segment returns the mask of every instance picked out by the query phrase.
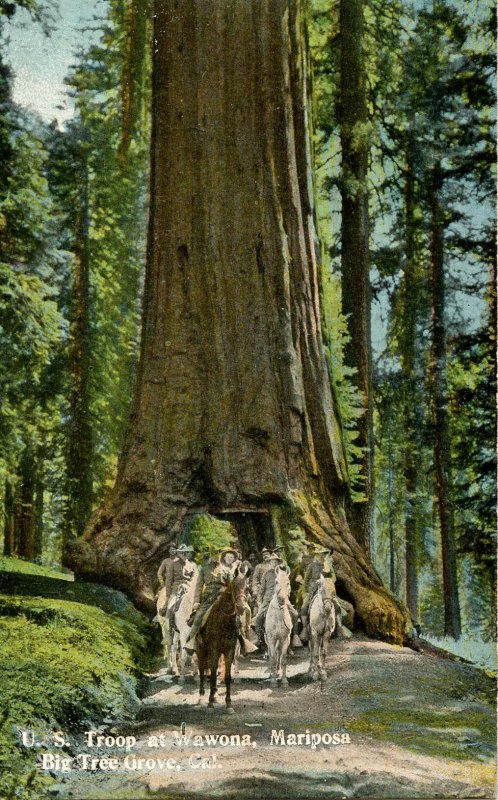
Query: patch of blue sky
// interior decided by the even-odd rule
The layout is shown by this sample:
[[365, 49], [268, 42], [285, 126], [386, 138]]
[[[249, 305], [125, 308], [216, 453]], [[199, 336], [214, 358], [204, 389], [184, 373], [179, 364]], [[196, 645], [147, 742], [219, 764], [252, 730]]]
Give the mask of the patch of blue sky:
[[36, 113], [46, 122], [56, 120], [60, 126], [74, 115], [74, 107], [64, 82], [75, 59], [76, 53], [92, 41], [96, 35], [91, 29], [91, 22], [94, 17], [103, 18], [107, 5], [106, 0], [58, 0], [51, 35], [46, 37], [40, 25], [33, 22], [26, 10], [20, 9], [4, 31], [8, 41], [4, 47], [5, 59], [11, 65], [14, 75], [13, 98], [16, 103]]

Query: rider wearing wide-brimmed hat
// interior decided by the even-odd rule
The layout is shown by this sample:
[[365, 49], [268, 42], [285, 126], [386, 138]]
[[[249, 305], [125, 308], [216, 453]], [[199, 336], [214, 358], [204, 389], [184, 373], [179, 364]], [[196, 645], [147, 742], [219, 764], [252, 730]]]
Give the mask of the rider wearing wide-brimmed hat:
[[335, 582], [336, 578], [332, 560], [332, 550], [320, 545], [314, 545], [314, 555], [308, 567], [304, 576], [304, 600], [299, 615], [303, 626], [300, 637], [305, 642], [309, 637], [309, 622], [308, 618], [310, 605], [318, 587], [318, 581], [322, 575], [330, 580], [334, 587], [334, 595], [335, 593]]
[[164, 585], [158, 596], [157, 602], [158, 614], [165, 614], [167, 609], [173, 608], [180, 586], [186, 582], [193, 580], [197, 580], [198, 570], [197, 565], [190, 559], [193, 553], [193, 549], [190, 545], [182, 544], [175, 551], [175, 556], [165, 573]]
[[277, 554], [269, 552], [268, 557], [265, 563], [268, 565], [263, 575], [256, 600], [257, 604], [257, 612], [254, 623], [258, 648], [264, 649], [264, 623], [267, 610], [274, 592], [275, 584], [275, 568], [281, 560]]
[[175, 542], [171, 542], [168, 547], [168, 555], [161, 563], [157, 573], [157, 576], [159, 584], [159, 588], [162, 589], [166, 581], [166, 577], [169, 573], [171, 571], [173, 562], [176, 555], [176, 550], [177, 546]]
[[[196, 645], [195, 641], [196, 637], [206, 620], [211, 607], [229, 582], [233, 580], [237, 566], [238, 560], [238, 551], [231, 547], [227, 547], [220, 551], [219, 562], [212, 572], [209, 582], [205, 585], [203, 595], [193, 620], [188, 640], [184, 648], [189, 652], [195, 652]], [[241, 644], [241, 651], [243, 655], [252, 652], [256, 649], [248, 639], [244, 638]]]
[[201, 554], [201, 560], [202, 562], [199, 571], [199, 593], [198, 600], [194, 603], [193, 612], [196, 612], [199, 606], [200, 601], [204, 593], [205, 587], [209, 584], [214, 570], [218, 564], [218, 559], [216, 554], [210, 550], [204, 550]]
[[255, 566], [252, 578], [251, 587], [251, 592], [254, 599], [257, 600], [260, 590], [262, 580], [265, 573], [270, 566], [269, 562], [271, 555], [271, 551], [266, 547], [264, 547], [261, 552], [262, 557], [262, 561]]

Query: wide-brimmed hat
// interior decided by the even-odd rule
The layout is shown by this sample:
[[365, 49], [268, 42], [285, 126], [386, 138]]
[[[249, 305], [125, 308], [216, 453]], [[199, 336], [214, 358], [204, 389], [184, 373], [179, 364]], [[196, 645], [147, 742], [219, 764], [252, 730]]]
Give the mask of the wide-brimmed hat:
[[223, 559], [225, 555], [231, 553], [238, 557], [238, 551], [232, 548], [228, 547], [229, 548], [224, 548], [220, 553], [220, 559]]
[[177, 548], [176, 552], [181, 554], [188, 553], [192, 553], [193, 551], [193, 547], [189, 546], [191, 545], [182, 544]]

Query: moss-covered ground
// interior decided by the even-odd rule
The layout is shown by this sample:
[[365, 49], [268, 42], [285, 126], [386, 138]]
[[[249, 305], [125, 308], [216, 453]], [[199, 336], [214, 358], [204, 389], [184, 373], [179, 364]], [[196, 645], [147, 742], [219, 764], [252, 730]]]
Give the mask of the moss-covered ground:
[[[3, 559], [0, 577], [0, 798], [16, 799], [46, 797], [52, 777], [43, 773], [36, 765], [37, 754], [54, 741], [51, 735], [54, 731], [72, 732], [132, 717], [138, 704], [136, 690], [142, 669], [147, 667], [154, 649], [151, 643], [151, 629], [144, 619], [121, 593], [97, 585], [68, 582], [67, 577], [34, 565]], [[34, 732], [39, 748], [26, 747], [22, 744], [22, 730]]]

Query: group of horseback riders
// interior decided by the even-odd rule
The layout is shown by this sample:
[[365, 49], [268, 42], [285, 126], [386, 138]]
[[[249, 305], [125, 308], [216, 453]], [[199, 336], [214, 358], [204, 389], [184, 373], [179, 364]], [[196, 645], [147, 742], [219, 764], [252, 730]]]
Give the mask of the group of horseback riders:
[[[332, 560], [332, 551], [316, 544], [308, 544], [305, 550], [298, 555], [291, 569], [286, 563], [283, 547], [263, 548], [261, 552], [261, 561], [256, 553], [250, 553], [245, 559], [238, 547], [226, 547], [217, 552], [205, 551], [200, 553], [200, 565], [193, 557], [193, 548], [186, 544], [177, 545], [173, 543], [169, 548], [169, 555], [161, 564], [157, 574], [159, 585], [157, 600], [158, 614], [171, 617], [180, 598], [187, 591], [193, 591], [193, 601], [189, 635], [185, 650], [191, 653], [195, 652], [196, 638], [206, 621], [211, 608], [226, 586], [237, 575], [245, 576], [245, 595], [242, 601], [243, 611], [238, 620], [241, 655], [265, 651], [265, 617], [274, 592], [278, 570], [283, 570], [289, 576], [291, 591], [287, 604], [292, 620], [292, 648], [301, 647], [309, 639], [309, 608], [322, 576], [326, 578], [335, 598], [335, 576]], [[251, 642], [253, 627], [255, 632], [256, 643]]]

